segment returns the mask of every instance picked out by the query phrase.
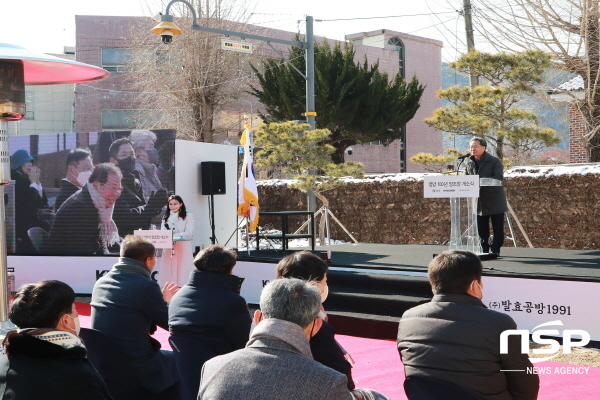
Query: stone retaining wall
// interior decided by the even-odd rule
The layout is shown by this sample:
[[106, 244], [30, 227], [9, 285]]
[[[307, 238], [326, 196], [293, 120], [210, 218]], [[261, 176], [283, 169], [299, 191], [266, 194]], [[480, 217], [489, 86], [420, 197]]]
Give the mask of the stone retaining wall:
[[[534, 246], [539, 248], [598, 249], [600, 242], [600, 173], [600, 166], [591, 166], [588, 173], [580, 173], [582, 166], [572, 170], [578, 173], [569, 173], [569, 167], [515, 168], [508, 173], [504, 182], [508, 200]], [[359, 242], [382, 243], [442, 244], [449, 239], [450, 229], [449, 201], [445, 199], [424, 199], [422, 174], [379, 175], [366, 179], [349, 181], [342, 187], [327, 194], [333, 212]], [[263, 181], [258, 183], [261, 211], [306, 210], [306, 194], [288, 187], [286, 183]], [[332, 238], [349, 241], [348, 236], [332, 222]], [[260, 226], [270, 225], [280, 230], [279, 218], [262, 218]], [[515, 223], [514, 226], [519, 247], [526, 247], [527, 243]], [[290, 224], [292, 229], [299, 226], [301, 219], [296, 217]], [[511, 246], [512, 242], [506, 239], [505, 246]], [[510, 235], [507, 225], [505, 234]]]

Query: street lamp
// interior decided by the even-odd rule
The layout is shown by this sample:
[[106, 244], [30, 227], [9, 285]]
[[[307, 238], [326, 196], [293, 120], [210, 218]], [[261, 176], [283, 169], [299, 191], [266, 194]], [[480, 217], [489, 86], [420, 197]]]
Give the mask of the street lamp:
[[[224, 35], [264, 41], [272, 48], [283, 57], [283, 55], [270, 43], [278, 43], [305, 49], [306, 65], [306, 74], [303, 73], [290, 64], [296, 71], [302, 75], [306, 82], [306, 108], [305, 117], [312, 130], [316, 129], [315, 90], [314, 53], [313, 16], [306, 16], [306, 42], [297, 42], [280, 39], [261, 36], [245, 33], [206, 27], [198, 25], [196, 13], [194, 8], [187, 0], [171, 0], [166, 7], [165, 14], [161, 15], [161, 22], [150, 31], [156, 34], [161, 35], [163, 43], [167, 44], [172, 42], [172, 37], [181, 33], [181, 31], [173, 22], [173, 17], [170, 13], [170, 9], [173, 4], [179, 2], [184, 3], [190, 11], [193, 19], [191, 29]], [[308, 198], [308, 211], [316, 212], [316, 200], [312, 194]]]
[[[8, 143], [8, 128], [7, 121], [14, 121], [22, 119], [26, 113], [25, 98], [25, 85], [40, 85], [67, 84], [89, 82], [103, 79], [109, 76], [109, 72], [101, 68], [94, 66], [45, 54], [34, 53], [22, 47], [10, 44], [0, 43], [0, 100], [0, 200], [4, 198], [4, 186], [10, 183], [10, 153]], [[8, 307], [9, 297], [7, 271], [7, 248], [5, 224], [5, 208], [3, 199], [0, 204], [0, 335], [5, 334], [7, 330], [12, 329], [12, 325], [8, 319]]]

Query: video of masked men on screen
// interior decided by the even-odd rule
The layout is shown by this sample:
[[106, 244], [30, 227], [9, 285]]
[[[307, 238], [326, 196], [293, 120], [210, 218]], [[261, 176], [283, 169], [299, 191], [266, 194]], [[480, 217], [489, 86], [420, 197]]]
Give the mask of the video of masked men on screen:
[[160, 221], [167, 203], [167, 197], [175, 192], [175, 130], [134, 130], [106, 132], [51, 134], [24, 136], [10, 136], [9, 141], [12, 185], [8, 185], [5, 198], [8, 254], [23, 255], [118, 255], [121, 239], [139, 229], [160, 229]]

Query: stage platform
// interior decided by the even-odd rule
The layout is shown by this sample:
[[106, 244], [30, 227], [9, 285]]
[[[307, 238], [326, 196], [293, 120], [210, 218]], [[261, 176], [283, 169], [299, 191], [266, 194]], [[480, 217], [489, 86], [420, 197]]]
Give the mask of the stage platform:
[[[503, 247], [500, 258], [483, 261], [484, 275], [510, 277], [555, 279], [600, 282], [600, 250], [575, 250]], [[434, 255], [448, 249], [448, 246], [432, 245], [359, 243], [316, 247], [315, 254], [331, 250], [332, 254], [330, 265], [333, 269], [346, 268], [367, 270], [371, 272], [407, 272], [426, 274], [427, 266]], [[250, 250], [250, 256], [246, 250], [239, 250], [238, 259], [243, 261], [268, 262], [276, 263], [285, 255], [300, 250], [310, 250], [310, 248], [295, 248], [287, 251], [275, 250]]]
[[[427, 267], [434, 255], [448, 249], [447, 245], [377, 244], [360, 243], [318, 247], [314, 253], [318, 255], [328, 250], [332, 252], [328, 276], [329, 296], [324, 305], [337, 332], [341, 334], [380, 339], [394, 339], [397, 333], [398, 322], [404, 311], [417, 305], [429, 301], [433, 295], [427, 277]], [[568, 326], [590, 330], [596, 348], [600, 337], [600, 324], [588, 325], [591, 307], [600, 301], [600, 251], [518, 248], [504, 247], [499, 259], [483, 261], [484, 271], [484, 304], [491, 309], [509, 313], [520, 327], [532, 330], [536, 325], [560, 318]], [[285, 255], [309, 248], [296, 248], [292, 250], [251, 250], [249, 256], [246, 250], [239, 250], [238, 261], [275, 265]], [[532, 307], [527, 310], [518, 309], [526, 303]], [[512, 309], [505, 309], [507, 303]]]

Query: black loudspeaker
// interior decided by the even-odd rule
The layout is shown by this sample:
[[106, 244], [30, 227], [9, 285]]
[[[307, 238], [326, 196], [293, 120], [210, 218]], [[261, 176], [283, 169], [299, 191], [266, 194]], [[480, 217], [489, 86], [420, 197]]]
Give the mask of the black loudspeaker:
[[202, 195], [219, 195], [226, 194], [225, 166], [225, 162], [211, 161], [200, 163], [200, 187]]

